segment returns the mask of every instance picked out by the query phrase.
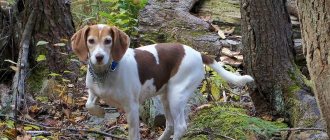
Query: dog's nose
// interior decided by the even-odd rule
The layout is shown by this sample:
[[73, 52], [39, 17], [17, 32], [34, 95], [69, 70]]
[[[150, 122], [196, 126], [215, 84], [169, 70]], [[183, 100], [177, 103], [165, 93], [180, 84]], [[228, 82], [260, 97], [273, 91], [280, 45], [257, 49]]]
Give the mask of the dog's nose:
[[105, 55], [100, 54], [96, 54], [95, 57], [98, 62], [101, 62], [103, 60], [104, 56]]

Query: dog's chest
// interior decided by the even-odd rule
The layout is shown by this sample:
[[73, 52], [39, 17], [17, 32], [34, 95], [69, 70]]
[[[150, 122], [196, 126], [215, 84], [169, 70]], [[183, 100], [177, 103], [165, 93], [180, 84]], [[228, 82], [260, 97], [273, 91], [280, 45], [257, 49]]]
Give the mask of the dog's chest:
[[124, 94], [120, 94], [117, 92], [115, 92], [119, 90], [117, 90], [110, 85], [109, 84], [105, 85], [99, 85], [101, 84], [93, 86], [92, 90], [94, 91], [93, 93], [108, 104], [108, 105], [121, 108], [121, 102], [125, 99]]

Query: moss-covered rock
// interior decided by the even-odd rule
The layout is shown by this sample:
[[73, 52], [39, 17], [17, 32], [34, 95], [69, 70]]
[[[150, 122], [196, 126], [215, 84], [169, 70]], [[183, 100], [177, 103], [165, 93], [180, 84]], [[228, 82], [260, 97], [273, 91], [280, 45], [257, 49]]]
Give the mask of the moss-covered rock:
[[228, 104], [226, 105], [214, 105], [213, 107], [200, 110], [193, 118], [190, 123], [187, 134], [185, 136], [184, 140], [197, 139], [208, 139], [208, 137], [205, 133], [201, 133], [197, 134], [198, 132], [203, 131], [210, 131], [209, 135], [214, 134], [213, 137], [216, 139], [220, 139], [225, 137], [222, 136], [227, 136], [236, 139], [249, 139], [253, 137], [255, 138], [268, 139], [272, 138], [275, 135], [279, 133], [279, 129], [285, 128], [288, 126], [284, 123], [280, 122], [274, 122], [266, 121], [256, 117], [252, 117], [248, 115], [246, 110], [238, 106]]

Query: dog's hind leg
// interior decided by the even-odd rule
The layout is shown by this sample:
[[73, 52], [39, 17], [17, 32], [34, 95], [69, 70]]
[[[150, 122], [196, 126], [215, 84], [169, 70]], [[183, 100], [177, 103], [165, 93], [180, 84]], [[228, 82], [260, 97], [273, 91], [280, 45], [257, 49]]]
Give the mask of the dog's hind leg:
[[100, 117], [104, 117], [105, 113], [104, 109], [98, 105], [95, 104], [99, 101], [99, 99], [94, 93], [93, 94], [91, 90], [88, 90], [89, 95], [87, 101], [85, 105], [90, 114]]
[[187, 102], [189, 98], [197, 88], [200, 83], [202, 79], [198, 78], [192, 80], [188, 78], [188, 79], [183, 80], [180, 82], [171, 83], [169, 86], [168, 95], [170, 110], [173, 119], [174, 125], [174, 133], [173, 140], [180, 140], [181, 138], [185, 133], [187, 129], [187, 127], [184, 110], [187, 104]]
[[166, 120], [166, 126], [165, 130], [161, 136], [160, 135], [159, 140], [169, 140], [171, 135], [174, 133], [173, 119], [171, 114], [170, 109], [168, 98], [166, 93], [163, 93], [163, 95], [161, 95], [161, 100], [163, 104], [164, 111]]

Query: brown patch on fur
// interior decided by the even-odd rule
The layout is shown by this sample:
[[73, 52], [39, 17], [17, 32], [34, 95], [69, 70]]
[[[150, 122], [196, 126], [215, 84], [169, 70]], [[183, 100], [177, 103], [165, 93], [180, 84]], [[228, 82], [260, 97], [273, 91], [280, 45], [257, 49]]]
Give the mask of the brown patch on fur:
[[176, 74], [178, 70], [183, 58], [185, 54], [183, 46], [180, 44], [173, 44], [165, 43], [163, 44], [157, 44], [155, 47], [157, 51], [159, 59], [159, 64], [157, 64], [156, 60], [153, 54], [147, 51], [143, 50], [136, 49], [134, 50], [135, 54], [135, 58], [137, 62], [138, 66], [138, 70], [141, 84], [144, 84], [146, 80], [152, 79], [153, 77], [154, 81], [154, 84], [156, 87], [157, 92], [163, 85], [167, 83], [170, 78]]
[[214, 59], [210, 58], [210, 57], [204, 54], [201, 54], [202, 59], [203, 63], [209, 65], [207, 64], [212, 64], [214, 61]]
[[130, 40], [127, 34], [115, 27], [111, 27], [110, 32], [111, 36], [113, 40], [113, 45], [111, 49], [111, 54], [112, 58], [116, 61], [118, 61], [122, 58], [129, 46], [130, 42]]
[[87, 40], [87, 35], [90, 29], [89, 26], [85, 26], [85, 27], [79, 30], [72, 36], [71, 41], [71, 46], [73, 51], [78, 57], [80, 61], [87, 61], [88, 57], [88, 50], [86, 42]]

